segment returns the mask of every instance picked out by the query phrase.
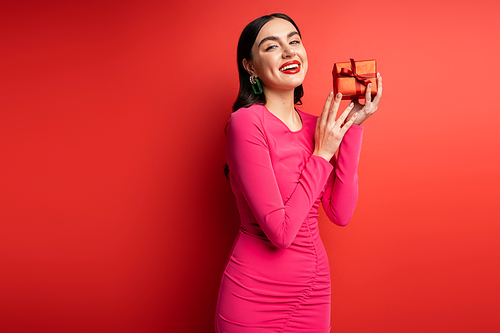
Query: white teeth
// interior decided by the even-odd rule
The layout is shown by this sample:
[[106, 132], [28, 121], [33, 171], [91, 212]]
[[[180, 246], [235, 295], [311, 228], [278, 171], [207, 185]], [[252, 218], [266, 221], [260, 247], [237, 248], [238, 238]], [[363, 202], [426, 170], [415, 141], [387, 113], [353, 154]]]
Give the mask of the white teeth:
[[291, 64], [293, 65], [289, 65], [284, 67], [280, 69], [280, 71], [284, 71], [297, 68], [300, 66], [297, 64]]

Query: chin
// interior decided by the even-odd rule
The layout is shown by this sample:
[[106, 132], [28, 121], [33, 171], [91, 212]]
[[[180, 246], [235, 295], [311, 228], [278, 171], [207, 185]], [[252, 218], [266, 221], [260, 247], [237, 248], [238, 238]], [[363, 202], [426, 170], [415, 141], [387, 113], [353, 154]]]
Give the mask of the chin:
[[300, 73], [294, 75], [294, 77], [290, 77], [277, 81], [265, 83], [269, 88], [271, 88], [279, 90], [292, 90], [304, 83], [305, 75], [300, 75]]
[[300, 78], [299, 80], [298, 77], [296, 81], [295, 79], [292, 85], [291, 85], [293, 88], [294, 89], [302, 84], [303, 84], [304, 80], [304, 77]]

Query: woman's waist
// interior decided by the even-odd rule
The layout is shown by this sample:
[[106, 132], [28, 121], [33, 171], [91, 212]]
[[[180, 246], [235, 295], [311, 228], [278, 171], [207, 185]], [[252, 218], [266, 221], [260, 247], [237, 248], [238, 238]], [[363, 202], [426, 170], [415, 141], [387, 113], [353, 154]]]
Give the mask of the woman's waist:
[[244, 229], [240, 229], [240, 234], [231, 254], [227, 269], [234, 269], [240, 272], [246, 272], [246, 274], [255, 274], [262, 276], [285, 281], [290, 280], [294, 281], [303, 279], [307, 280], [320, 271], [322, 275], [329, 274], [329, 269], [327, 255], [321, 240], [317, 243], [312, 241], [303, 241], [304, 245], [301, 245], [302, 241], [294, 241], [287, 249], [281, 249], [273, 245], [265, 236], [249, 234]]
[[[323, 247], [323, 246], [319, 232], [317, 217], [308, 217], [301, 225], [289, 248], [299, 250], [306, 248]], [[275, 247], [271, 242], [268, 236], [264, 232], [259, 223], [252, 217], [250, 218], [242, 218], [241, 223], [240, 232], [248, 236], [256, 238], [268, 243], [272, 246]], [[296, 246], [300, 247], [299, 249], [295, 248]]]

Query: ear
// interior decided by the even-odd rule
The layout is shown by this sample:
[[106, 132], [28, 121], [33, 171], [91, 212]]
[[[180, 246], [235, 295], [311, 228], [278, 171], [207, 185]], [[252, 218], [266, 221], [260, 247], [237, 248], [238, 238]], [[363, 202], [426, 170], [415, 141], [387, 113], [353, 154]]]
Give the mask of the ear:
[[253, 75], [255, 74], [255, 70], [253, 69], [253, 65], [251, 61], [248, 61], [246, 58], [242, 60], [242, 62], [243, 66], [247, 72], [251, 75]]

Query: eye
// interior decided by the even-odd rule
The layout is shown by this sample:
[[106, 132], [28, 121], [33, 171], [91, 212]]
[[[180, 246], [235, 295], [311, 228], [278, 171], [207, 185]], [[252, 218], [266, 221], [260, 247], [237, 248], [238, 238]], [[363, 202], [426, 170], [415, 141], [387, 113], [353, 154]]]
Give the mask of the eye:
[[289, 43], [292, 44], [300, 44], [300, 40], [293, 40]]
[[265, 51], [269, 51], [276, 48], [278, 46], [274, 45], [272, 45], [268, 46], [265, 50]]

